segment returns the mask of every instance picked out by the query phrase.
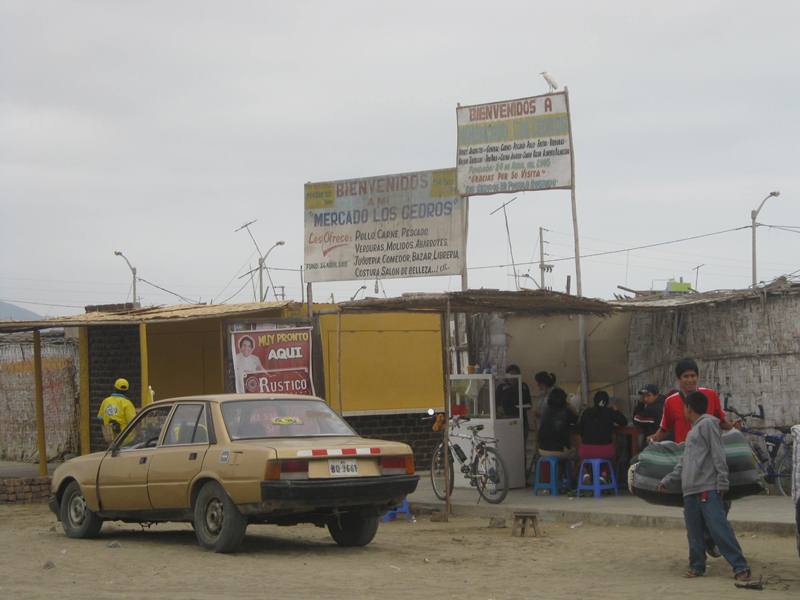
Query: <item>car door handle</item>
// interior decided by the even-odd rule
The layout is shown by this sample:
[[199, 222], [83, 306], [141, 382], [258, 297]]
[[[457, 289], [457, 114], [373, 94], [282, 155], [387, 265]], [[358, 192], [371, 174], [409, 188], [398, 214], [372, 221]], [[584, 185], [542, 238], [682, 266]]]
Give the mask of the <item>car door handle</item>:
[[139, 458], [139, 464], [145, 464], [147, 461], [147, 457], [144, 456]]
[[197, 458], [197, 453], [195, 452], [193, 452], [189, 454], [189, 460], [196, 460]]

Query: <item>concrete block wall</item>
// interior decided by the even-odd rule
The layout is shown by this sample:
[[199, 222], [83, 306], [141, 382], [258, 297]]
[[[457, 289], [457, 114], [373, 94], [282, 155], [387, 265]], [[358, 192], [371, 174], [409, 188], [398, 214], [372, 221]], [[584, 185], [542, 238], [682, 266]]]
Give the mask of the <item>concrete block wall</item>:
[[[35, 462], [39, 459], [35, 410], [35, 389], [32, 334], [0, 337], [0, 459], [24, 462]], [[63, 335], [42, 335], [42, 360], [45, 432], [47, 457], [50, 461], [66, 454], [78, 454], [78, 385], [77, 378], [78, 356], [77, 344], [72, 340], [65, 340]]]
[[[632, 395], [645, 383], [655, 383], [664, 388], [675, 385], [674, 365], [677, 360], [685, 356], [695, 357], [699, 364], [701, 385], [717, 389], [721, 396], [730, 394], [730, 403], [742, 412], [757, 411], [757, 404], [763, 404], [766, 416], [764, 427], [787, 426], [800, 423], [800, 295], [785, 294], [712, 305], [681, 308], [667, 312], [637, 313], [632, 317], [628, 342], [629, 390]], [[757, 427], [758, 419], [750, 423]]]
[[432, 421], [423, 421], [424, 414], [416, 413], [391, 414], [356, 416], [346, 416], [345, 420], [355, 429], [358, 434], [367, 437], [402, 442], [410, 445], [413, 448], [416, 470], [429, 470], [433, 449], [442, 439], [442, 433], [433, 432], [431, 428]]
[[108, 446], [103, 440], [101, 422], [96, 418], [101, 401], [113, 392], [115, 379], [123, 377], [129, 381], [130, 389], [128, 394], [135, 406], [139, 408], [141, 393], [141, 369], [138, 326], [133, 326], [96, 326], [88, 328], [89, 358], [90, 430], [90, 440], [92, 452], [104, 449]]

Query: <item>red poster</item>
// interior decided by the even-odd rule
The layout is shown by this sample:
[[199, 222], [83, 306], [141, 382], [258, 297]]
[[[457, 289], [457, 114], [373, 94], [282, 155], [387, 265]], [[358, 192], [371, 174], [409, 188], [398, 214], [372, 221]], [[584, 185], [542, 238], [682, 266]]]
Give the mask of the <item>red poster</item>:
[[315, 394], [311, 374], [311, 327], [298, 328], [264, 329], [235, 332], [231, 335], [232, 351], [236, 381], [236, 390], [240, 393], [268, 393]]

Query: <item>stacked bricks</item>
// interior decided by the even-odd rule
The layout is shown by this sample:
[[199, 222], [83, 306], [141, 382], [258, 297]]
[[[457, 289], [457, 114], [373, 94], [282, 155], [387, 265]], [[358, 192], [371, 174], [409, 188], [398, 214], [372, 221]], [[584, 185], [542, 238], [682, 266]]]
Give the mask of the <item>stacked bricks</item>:
[[423, 420], [424, 414], [416, 413], [408, 414], [392, 414], [357, 416], [345, 416], [345, 420], [355, 429], [358, 434], [367, 437], [402, 442], [410, 445], [414, 453], [415, 463], [417, 470], [425, 470], [429, 468], [433, 449], [442, 439], [442, 432], [433, 432], [431, 428], [432, 422], [428, 420]]
[[47, 502], [50, 492], [50, 488], [51, 482], [50, 477], [34, 477], [32, 478], [18, 478], [0, 479], [0, 504], [27, 503], [38, 503]]
[[[631, 321], [628, 343], [629, 390], [632, 398], [645, 383], [654, 383], [665, 389], [675, 385], [674, 365], [677, 360], [685, 356], [694, 357], [699, 364], [701, 385], [717, 389], [721, 397], [730, 394], [730, 404], [742, 412], [757, 412], [757, 404], [763, 405], [766, 417], [764, 427], [788, 426], [800, 423], [800, 402], [797, 398], [797, 391], [800, 387], [800, 294], [778, 294], [721, 303], [679, 307], [669, 311], [637, 312]], [[750, 424], [757, 427], [763, 424], [754, 419]]]
[[130, 385], [128, 396], [137, 408], [140, 404], [141, 392], [141, 370], [138, 326], [93, 326], [88, 328], [89, 354], [90, 434], [92, 451], [104, 450], [108, 445], [103, 441], [101, 421], [96, 418], [102, 400], [113, 392], [115, 380], [121, 377], [127, 379]]

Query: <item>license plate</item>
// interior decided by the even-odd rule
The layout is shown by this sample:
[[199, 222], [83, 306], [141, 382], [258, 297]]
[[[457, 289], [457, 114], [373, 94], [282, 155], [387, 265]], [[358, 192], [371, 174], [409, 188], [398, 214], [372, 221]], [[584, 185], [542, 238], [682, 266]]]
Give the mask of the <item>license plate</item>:
[[332, 477], [339, 477], [358, 476], [358, 466], [357, 459], [329, 459], [328, 464], [329, 468], [329, 472]]

